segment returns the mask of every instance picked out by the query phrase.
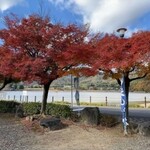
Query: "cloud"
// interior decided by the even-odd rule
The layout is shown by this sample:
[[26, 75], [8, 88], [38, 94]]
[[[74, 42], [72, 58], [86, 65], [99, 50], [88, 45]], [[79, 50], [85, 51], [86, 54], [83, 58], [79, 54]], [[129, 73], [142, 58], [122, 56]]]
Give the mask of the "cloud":
[[91, 27], [91, 30], [96, 31], [111, 32], [116, 31], [117, 28], [122, 27], [129, 27], [135, 21], [147, 13], [150, 12], [150, 0], [49, 0], [50, 2], [62, 7], [65, 9], [70, 9], [74, 11], [75, 13], [80, 14], [83, 16], [83, 23], [90, 23]]
[[18, 4], [19, 3], [23, 2], [25, 0], [0, 0], [0, 11], [2, 11], [2, 12], [10, 8], [11, 7], [12, 7]]

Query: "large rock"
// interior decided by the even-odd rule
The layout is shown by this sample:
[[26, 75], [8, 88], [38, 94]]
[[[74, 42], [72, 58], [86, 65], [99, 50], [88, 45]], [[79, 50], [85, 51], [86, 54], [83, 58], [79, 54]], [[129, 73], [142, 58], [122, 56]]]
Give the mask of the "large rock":
[[131, 121], [130, 120], [128, 129], [131, 134], [135, 134], [139, 133], [139, 127], [138, 129], [139, 124], [136, 122]]
[[146, 121], [145, 123], [144, 121], [142, 122], [138, 123], [140, 122], [130, 122], [129, 125], [129, 131], [132, 133], [139, 134], [145, 136], [150, 136], [150, 121]]
[[100, 112], [98, 107], [88, 107], [84, 108], [81, 112], [81, 122], [82, 122], [87, 125], [99, 125], [100, 123]]
[[40, 125], [44, 127], [51, 129], [49, 130], [54, 130], [62, 128], [61, 127], [61, 122], [60, 118], [51, 117], [49, 118], [45, 118], [40, 120]]
[[150, 136], [150, 122], [146, 122], [139, 124], [138, 129], [139, 127], [139, 134], [146, 136]]

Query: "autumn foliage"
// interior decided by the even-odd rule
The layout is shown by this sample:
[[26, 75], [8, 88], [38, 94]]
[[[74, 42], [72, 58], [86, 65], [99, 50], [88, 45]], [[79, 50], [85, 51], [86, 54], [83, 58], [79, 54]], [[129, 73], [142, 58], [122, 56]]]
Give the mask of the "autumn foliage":
[[115, 78], [120, 78], [122, 73], [129, 72], [133, 72], [135, 76], [136, 75], [143, 75], [148, 73], [148, 64], [150, 61], [150, 32], [138, 32], [140, 33], [133, 34], [133, 36], [129, 38], [122, 38], [118, 37], [115, 35], [107, 35], [102, 38], [98, 43], [96, 47], [95, 54], [95, 60], [93, 63], [93, 67], [98, 70], [101, 70], [109, 76], [111, 76]]
[[142, 78], [149, 75], [150, 71], [150, 32], [148, 31], [139, 32], [128, 38], [121, 38], [115, 35], [102, 34], [90, 35], [87, 26], [79, 27], [73, 24], [65, 26], [61, 24], [53, 24], [49, 18], [43, 18], [38, 15], [32, 15], [27, 18], [19, 19], [14, 15], [10, 17], [5, 17], [6, 28], [0, 30], [0, 38], [2, 41], [0, 48], [1, 53], [0, 56], [0, 79], [7, 83], [11, 82], [13, 80], [26, 81], [31, 82], [36, 81], [44, 87], [43, 96], [43, 103], [41, 112], [45, 112], [48, 92], [51, 82], [54, 80], [65, 75], [72, 74], [79, 76], [85, 75], [88, 76], [97, 74], [99, 71], [103, 71], [105, 77], [111, 77], [117, 80], [120, 85], [120, 79], [123, 74], [126, 78], [127, 94], [129, 91], [130, 82], [134, 80]]
[[[27, 18], [24, 18], [20, 20], [15, 16], [5, 18], [5, 23], [6, 21], [7, 28], [0, 31], [0, 37], [3, 41], [3, 45], [1, 47], [1, 53], [2, 51], [1, 57], [6, 60], [1, 60], [2, 62], [0, 68], [0, 72], [5, 76], [10, 76], [14, 79], [18, 79], [22, 81], [26, 81], [31, 82], [36, 81], [44, 86], [43, 102], [45, 100], [44, 108], [45, 112], [45, 106], [47, 98], [49, 87], [52, 81], [64, 75], [72, 73], [77, 74], [81, 70], [77, 67], [80, 65], [87, 65], [88, 60], [90, 56], [90, 48], [92, 44], [85, 42], [85, 37], [88, 37], [88, 28], [85, 26], [81, 27], [77, 27], [76, 25], [71, 24], [67, 26], [64, 26], [60, 24], [52, 24], [49, 18], [43, 18], [37, 15], [32, 15]], [[5, 55], [5, 57], [2, 56]]]

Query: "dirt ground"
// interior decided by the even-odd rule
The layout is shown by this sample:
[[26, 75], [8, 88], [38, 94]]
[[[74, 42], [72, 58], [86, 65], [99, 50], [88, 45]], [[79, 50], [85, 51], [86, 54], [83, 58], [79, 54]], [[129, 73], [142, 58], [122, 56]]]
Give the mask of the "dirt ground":
[[101, 127], [88, 127], [83, 125], [79, 125], [71, 122], [63, 122], [67, 124], [67, 126], [66, 127], [60, 130], [53, 131], [45, 130], [41, 128], [38, 127], [38, 125], [25, 120], [16, 120], [13, 116], [5, 117], [0, 116], [0, 150], [142, 150], [140, 149], [146, 150], [150, 150], [150, 137], [146, 137], [139, 135], [129, 135], [128, 137], [124, 137], [123, 134], [121, 125], [111, 128]]

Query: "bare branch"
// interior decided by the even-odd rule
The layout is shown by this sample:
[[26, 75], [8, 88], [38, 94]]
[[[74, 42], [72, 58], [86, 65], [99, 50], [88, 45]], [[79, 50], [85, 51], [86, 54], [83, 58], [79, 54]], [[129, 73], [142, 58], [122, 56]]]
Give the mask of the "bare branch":
[[118, 86], [121, 86], [121, 82], [120, 79], [116, 79], [118, 84], [120, 85]]
[[6, 85], [12, 82], [12, 79], [10, 78], [4, 78], [4, 82], [3, 82], [1, 87], [0, 88], [1, 91], [4, 87], [5, 88]]
[[135, 66], [130, 69], [132, 70], [129, 70], [129, 72], [133, 72], [135, 70]]
[[136, 80], [144, 78], [147, 76], [147, 73], [146, 73], [142, 76], [130, 79], [130, 82]]

